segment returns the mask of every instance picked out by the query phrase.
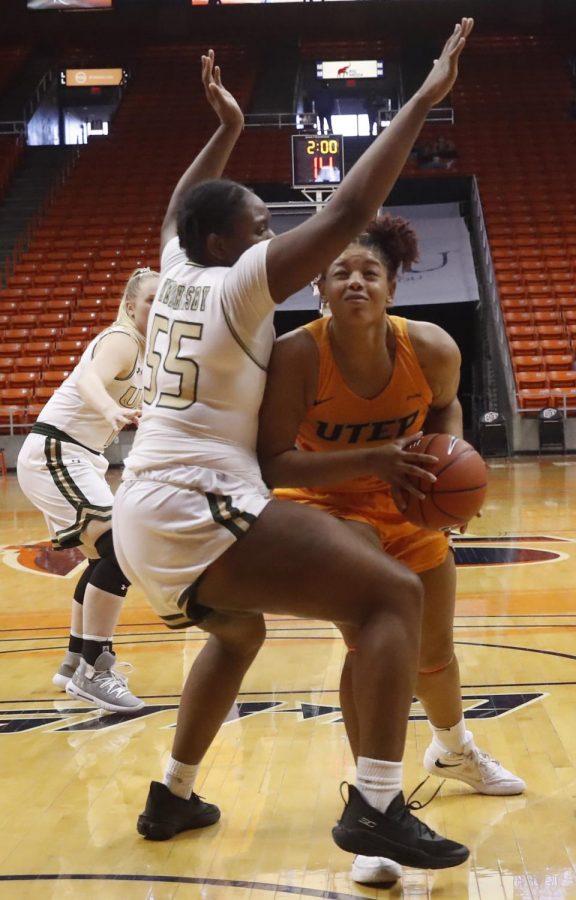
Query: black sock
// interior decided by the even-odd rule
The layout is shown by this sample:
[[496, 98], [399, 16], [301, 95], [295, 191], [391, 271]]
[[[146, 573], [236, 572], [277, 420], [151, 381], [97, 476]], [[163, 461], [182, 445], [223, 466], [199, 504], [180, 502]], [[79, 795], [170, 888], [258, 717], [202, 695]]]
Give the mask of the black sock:
[[77, 654], [82, 654], [83, 644], [83, 638], [70, 634], [69, 639], [68, 648], [69, 652]]
[[112, 652], [112, 639], [99, 641], [99, 640], [84, 639], [82, 643], [82, 655], [84, 659], [88, 664], [93, 666], [100, 655], [104, 652]]

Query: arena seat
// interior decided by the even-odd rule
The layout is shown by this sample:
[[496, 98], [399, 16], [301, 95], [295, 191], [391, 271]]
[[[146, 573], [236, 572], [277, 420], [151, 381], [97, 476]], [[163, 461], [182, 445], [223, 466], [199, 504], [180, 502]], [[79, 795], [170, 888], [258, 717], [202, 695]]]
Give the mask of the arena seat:
[[518, 372], [541, 371], [545, 366], [545, 357], [537, 355], [527, 356], [522, 355], [513, 357], [513, 365]]
[[572, 353], [562, 354], [551, 353], [553, 354], [545, 354], [543, 357], [544, 364], [551, 375], [553, 373], [549, 370], [556, 371], [571, 371], [574, 363], [574, 356]]
[[22, 431], [25, 427], [27, 423], [27, 408], [32, 396], [32, 389], [29, 387], [2, 387], [0, 390], [0, 431], [6, 433], [12, 434]]
[[552, 370], [547, 373], [549, 388], [556, 389], [572, 389], [576, 390], [576, 371], [556, 370]]

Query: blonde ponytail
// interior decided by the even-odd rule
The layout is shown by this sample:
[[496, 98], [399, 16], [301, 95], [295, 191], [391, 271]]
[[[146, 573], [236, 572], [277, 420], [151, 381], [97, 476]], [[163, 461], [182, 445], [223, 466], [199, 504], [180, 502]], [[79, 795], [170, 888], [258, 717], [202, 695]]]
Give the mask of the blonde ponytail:
[[139, 287], [143, 278], [152, 277], [159, 277], [159, 273], [147, 267], [136, 269], [129, 278], [126, 284], [114, 324], [121, 326], [129, 331], [137, 339], [143, 350], [145, 343], [145, 336], [140, 333], [128, 311], [128, 304], [134, 301]]

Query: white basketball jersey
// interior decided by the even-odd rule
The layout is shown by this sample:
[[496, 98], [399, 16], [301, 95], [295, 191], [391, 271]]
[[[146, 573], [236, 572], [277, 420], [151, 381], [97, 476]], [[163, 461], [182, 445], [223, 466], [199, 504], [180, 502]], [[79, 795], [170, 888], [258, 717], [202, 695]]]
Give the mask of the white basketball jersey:
[[83, 445], [98, 452], [103, 452], [116, 436], [120, 429], [113, 429], [101, 414], [87, 404], [82, 398], [78, 390], [78, 380], [84, 369], [93, 358], [96, 347], [103, 337], [114, 332], [126, 333], [133, 339], [137, 356], [132, 372], [125, 378], [115, 380], [107, 387], [107, 391], [120, 406], [132, 409], [141, 407], [143, 368], [143, 356], [140, 349], [140, 344], [130, 330], [121, 326], [111, 326], [103, 331], [88, 344], [77, 365], [48, 401], [38, 417], [38, 421], [55, 427]]
[[232, 267], [203, 267], [189, 262], [177, 239], [168, 242], [162, 256], [160, 284], [150, 314], [148, 326], [142, 417], [131, 452], [126, 461], [125, 479], [145, 473], [147, 478], [187, 484], [190, 466], [215, 469], [262, 484], [256, 457], [258, 414], [265, 385], [266, 371], [274, 339], [273, 324], [274, 303], [269, 293], [266, 271], [266, 255], [269, 241], [263, 241], [248, 249]]

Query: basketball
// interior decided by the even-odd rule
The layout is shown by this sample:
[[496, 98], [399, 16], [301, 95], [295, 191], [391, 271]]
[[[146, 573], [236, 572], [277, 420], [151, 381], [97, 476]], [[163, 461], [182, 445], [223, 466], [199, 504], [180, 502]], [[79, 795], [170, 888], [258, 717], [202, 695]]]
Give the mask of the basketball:
[[407, 505], [401, 514], [413, 524], [433, 530], [462, 526], [478, 513], [484, 502], [487, 486], [487, 468], [481, 456], [469, 443], [452, 435], [434, 433], [425, 435], [405, 447], [405, 451], [429, 454], [438, 458], [438, 462], [427, 469], [438, 478], [434, 483], [418, 478], [410, 480], [426, 497], [422, 500], [404, 490], [403, 495]]

